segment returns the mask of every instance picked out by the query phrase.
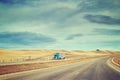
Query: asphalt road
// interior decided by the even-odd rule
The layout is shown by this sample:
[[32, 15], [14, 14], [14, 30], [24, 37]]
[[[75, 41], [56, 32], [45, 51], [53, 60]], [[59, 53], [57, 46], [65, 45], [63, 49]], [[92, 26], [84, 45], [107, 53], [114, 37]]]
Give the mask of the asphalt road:
[[106, 60], [107, 62], [108, 58], [100, 58], [102, 59], [97, 59], [85, 61], [80, 62], [76, 63], [69, 64], [57, 67], [45, 69], [39, 70], [35, 70], [31, 71], [23, 72], [16, 74], [15, 74], [8, 76], [3, 76], [6, 78], [3, 80], [120, 80], [120, 73], [109, 67], [106, 63]]

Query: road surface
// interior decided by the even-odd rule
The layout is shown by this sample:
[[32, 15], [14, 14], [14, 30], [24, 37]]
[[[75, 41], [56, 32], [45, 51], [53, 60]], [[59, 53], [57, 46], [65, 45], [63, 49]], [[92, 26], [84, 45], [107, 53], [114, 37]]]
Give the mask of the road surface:
[[[62, 66], [43, 69], [39, 70], [41, 69], [36, 70], [21, 72], [13, 74], [0, 77], [1, 79], [2, 80], [120, 80], [120, 73], [109, 67], [106, 62], [107, 62], [108, 58], [99, 58], [101, 59], [96, 59], [85, 61], [83, 61], [75, 63], [64, 65]], [[3, 78], [5, 79], [2, 79]]]

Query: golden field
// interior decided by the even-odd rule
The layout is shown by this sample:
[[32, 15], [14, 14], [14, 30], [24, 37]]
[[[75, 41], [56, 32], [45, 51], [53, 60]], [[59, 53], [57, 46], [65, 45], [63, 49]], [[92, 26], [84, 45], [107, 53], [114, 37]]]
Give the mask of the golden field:
[[[0, 62], [1, 60], [0, 67], [0, 74], [6, 74], [10, 73], [23, 71], [37, 69], [52, 67], [61, 65], [66, 64], [72, 63], [79, 62], [84, 60], [93, 59], [106, 56], [106, 55], [119, 54], [120, 52], [114, 51], [107, 51], [109, 50], [101, 51], [86, 51], [74, 50], [70, 51], [66, 50], [6, 50], [0, 49]], [[66, 55], [66, 59], [64, 60], [52, 60], [53, 56], [56, 52], [64, 53]], [[22, 60], [18, 61], [20, 60], [18, 59], [24, 59]], [[47, 61], [45, 62], [40, 62], [42, 61]], [[23, 63], [25, 62], [30, 62], [28, 63]], [[15, 64], [12, 64], [13, 63]], [[18, 64], [19, 63], [21, 64]]]
[[6, 50], [0, 49], [0, 61], [2, 61], [3, 59], [4, 62], [17, 60], [24, 59], [42, 59], [40, 60], [44, 59], [42, 60], [51, 59], [52, 59], [54, 54], [57, 52], [64, 53], [66, 54], [66, 58], [69, 58], [67, 59], [72, 58], [81, 57], [94, 56], [103, 55], [107, 55], [116, 53], [120, 53], [119, 52], [105, 51], [87, 51], [73, 50], [69, 51], [71, 50]]

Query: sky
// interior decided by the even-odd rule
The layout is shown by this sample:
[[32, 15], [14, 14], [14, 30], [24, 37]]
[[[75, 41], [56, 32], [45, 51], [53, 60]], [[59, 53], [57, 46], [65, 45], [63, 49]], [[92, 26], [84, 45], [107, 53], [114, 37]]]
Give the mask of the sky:
[[5, 49], [31, 49], [35, 50], [40, 49], [50, 49], [75, 50], [94, 50], [98, 49], [111, 50], [120, 50], [120, 0], [0, 0], [0, 48]]

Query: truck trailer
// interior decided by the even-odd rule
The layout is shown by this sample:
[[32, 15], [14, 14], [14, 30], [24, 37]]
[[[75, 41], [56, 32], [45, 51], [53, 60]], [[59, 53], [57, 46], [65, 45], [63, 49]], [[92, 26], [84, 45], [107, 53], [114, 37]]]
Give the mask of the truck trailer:
[[65, 54], [61, 53], [55, 53], [54, 55], [54, 59], [58, 59], [56, 60], [61, 59], [65, 59]]

